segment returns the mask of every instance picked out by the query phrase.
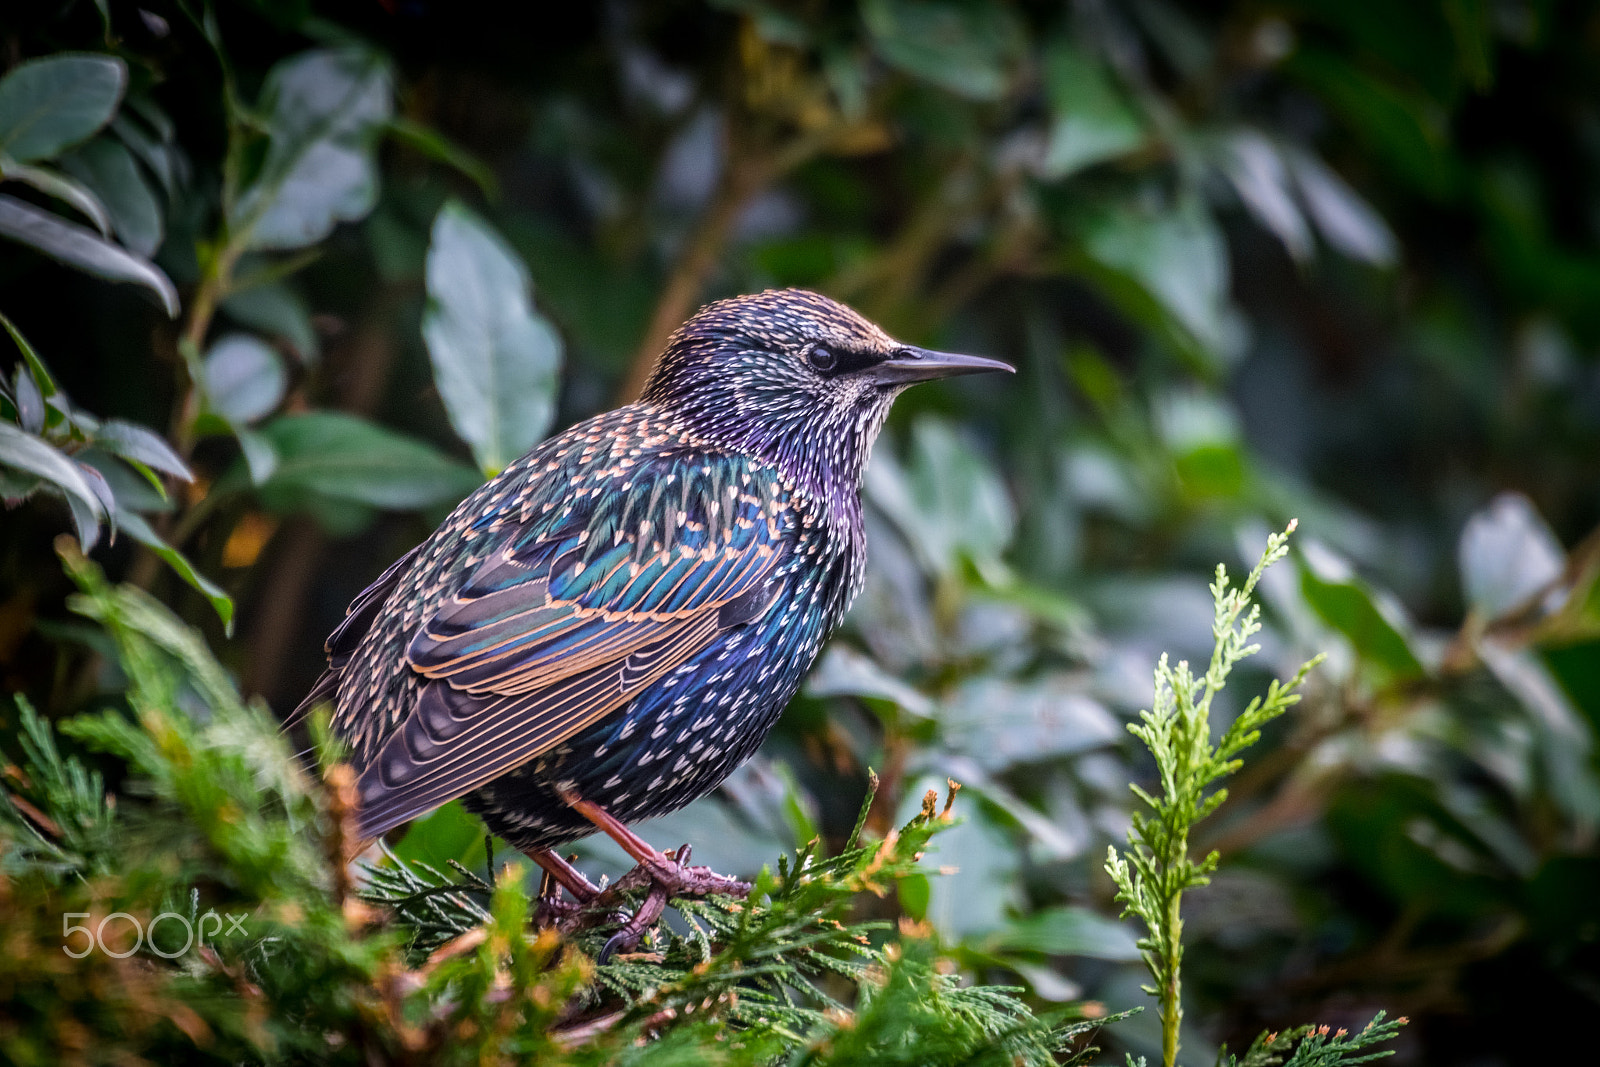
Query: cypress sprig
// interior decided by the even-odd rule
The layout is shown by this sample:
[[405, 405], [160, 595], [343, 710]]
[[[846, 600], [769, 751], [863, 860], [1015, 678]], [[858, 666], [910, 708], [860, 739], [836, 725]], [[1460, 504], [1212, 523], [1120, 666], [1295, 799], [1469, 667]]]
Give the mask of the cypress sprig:
[[1213, 700], [1224, 687], [1234, 666], [1260, 650], [1250, 639], [1261, 629], [1259, 606], [1252, 603], [1253, 593], [1265, 570], [1288, 553], [1288, 540], [1297, 525], [1292, 521], [1284, 532], [1271, 535], [1262, 556], [1241, 587], [1231, 589], [1225, 567], [1219, 563], [1211, 588], [1214, 604], [1214, 649], [1205, 673], [1196, 677], [1186, 660], [1173, 666], [1164, 653], [1155, 671], [1153, 704], [1128, 729], [1149, 748], [1156, 761], [1160, 786], [1155, 795], [1135, 784], [1130, 788], [1148, 810], [1134, 812], [1125, 852], [1109, 846], [1106, 868], [1117, 888], [1116, 900], [1145, 925], [1148, 934], [1137, 943], [1155, 984], [1143, 988], [1160, 1002], [1165, 1067], [1176, 1064], [1181, 1020], [1182, 894], [1207, 884], [1220, 859], [1216, 851], [1197, 862], [1189, 856], [1188, 841], [1192, 828], [1226, 801], [1227, 789], [1215, 784], [1240, 768], [1239, 754], [1259, 739], [1261, 728], [1299, 701], [1298, 688], [1322, 656], [1306, 661], [1286, 684], [1273, 680], [1265, 697], [1256, 696], [1213, 745], [1210, 715]]

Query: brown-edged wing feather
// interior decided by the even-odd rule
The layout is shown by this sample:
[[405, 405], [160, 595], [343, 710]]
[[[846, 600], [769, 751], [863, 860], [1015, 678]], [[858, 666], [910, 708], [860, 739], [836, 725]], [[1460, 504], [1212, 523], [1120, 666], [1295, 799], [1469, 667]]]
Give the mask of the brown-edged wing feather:
[[584, 560], [577, 539], [507, 546], [484, 563], [419, 629], [405, 652], [410, 667], [425, 679], [417, 703], [360, 772], [363, 835], [376, 835], [506, 773], [552, 749], [629, 702], [657, 680], [705, 650], [723, 632], [760, 616], [769, 602], [768, 580], [779, 557], [775, 524], [763, 521], [743, 527], [723, 545], [685, 544], [640, 558], [625, 540]]

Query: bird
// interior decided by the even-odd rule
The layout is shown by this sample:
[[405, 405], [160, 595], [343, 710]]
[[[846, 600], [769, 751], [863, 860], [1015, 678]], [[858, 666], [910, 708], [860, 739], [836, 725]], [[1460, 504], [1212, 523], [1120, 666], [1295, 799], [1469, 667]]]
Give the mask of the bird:
[[360, 837], [371, 840], [456, 798], [581, 902], [600, 892], [555, 849], [598, 831], [609, 833], [639, 863], [655, 897], [737, 890], [741, 883], [688, 864], [689, 847], [663, 854], [627, 826], [680, 808], [716, 788], [759, 748], [863, 585], [867, 549], [860, 492], [870, 452], [895, 398], [911, 384], [950, 376], [1015, 369], [1002, 361], [903, 345], [853, 309], [813, 291], [784, 289], [718, 300], [700, 309], [669, 338], [639, 401], [587, 419], [540, 443], [462, 501], [436, 531], [357, 596], [324, 645], [328, 666], [290, 720], [330, 703], [331, 727], [355, 773]]

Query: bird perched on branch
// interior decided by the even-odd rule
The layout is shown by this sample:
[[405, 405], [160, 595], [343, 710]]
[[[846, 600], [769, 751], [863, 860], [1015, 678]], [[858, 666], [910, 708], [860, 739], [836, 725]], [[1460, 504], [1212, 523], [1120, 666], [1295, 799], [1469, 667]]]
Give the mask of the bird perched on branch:
[[895, 397], [913, 382], [1011, 367], [994, 359], [934, 352], [901, 344], [851, 309], [810, 291], [782, 290], [718, 301], [702, 309], [671, 338], [640, 402], [589, 419], [540, 444], [462, 502], [438, 530], [359, 595], [326, 644], [329, 666], [296, 715], [326, 701], [358, 775], [360, 834], [373, 838], [458, 796], [499, 836], [526, 853], [583, 902], [598, 891], [552, 849], [600, 830], [610, 833], [638, 862], [655, 898], [741, 888], [739, 884], [657, 850], [626, 829], [626, 824], [675, 810], [711, 791], [757, 750], [861, 586], [866, 552], [859, 490], [869, 452]]

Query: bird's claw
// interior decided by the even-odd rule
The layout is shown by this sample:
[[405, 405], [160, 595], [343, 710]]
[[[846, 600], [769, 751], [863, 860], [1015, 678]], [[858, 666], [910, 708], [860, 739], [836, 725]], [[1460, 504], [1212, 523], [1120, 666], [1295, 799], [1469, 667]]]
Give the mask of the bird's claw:
[[632, 914], [608, 940], [598, 956], [598, 963], [605, 964], [616, 952], [631, 950], [647, 930], [655, 925], [668, 902], [677, 897], [702, 897], [715, 894], [746, 898], [751, 890], [751, 884], [719, 874], [704, 866], [689, 867], [690, 846], [686, 843], [674, 852], [660, 854], [660, 862], [637, 864], [594, 902], [608, 906], [624, 891], [648, 885], [646, 897]]

